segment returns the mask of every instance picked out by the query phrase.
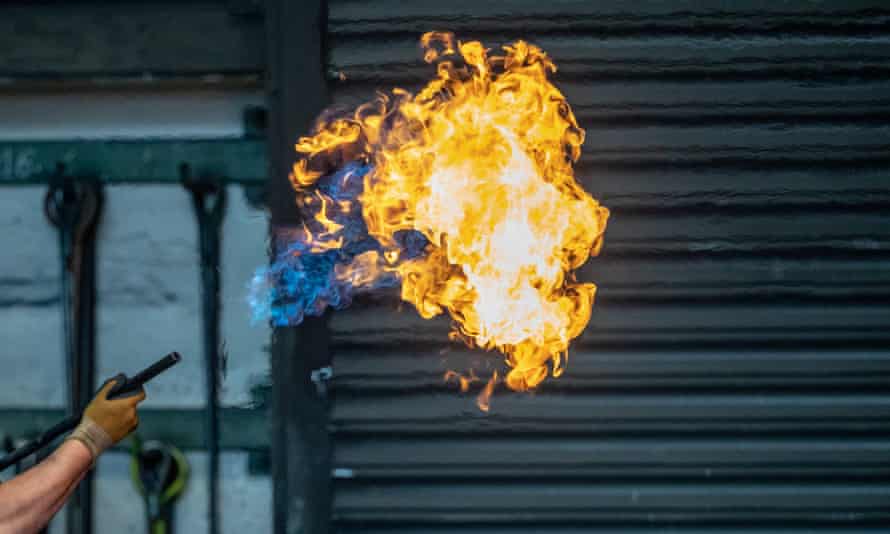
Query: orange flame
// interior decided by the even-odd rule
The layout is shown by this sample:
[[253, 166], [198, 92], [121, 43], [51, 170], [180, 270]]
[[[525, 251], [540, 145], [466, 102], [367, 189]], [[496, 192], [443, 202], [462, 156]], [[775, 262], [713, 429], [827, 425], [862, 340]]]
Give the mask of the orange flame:
[[443, 381], [449, 382], [455, 380], [459, 383], [461, 393], [466, 393], [469, 389], [470, 384], [479, 381], [479, 379], [471, 368], [467, 377], [452, 370], [447, 370], [443, 377]]
[[489, 412], [490, 408], [490, 400], [498, 380], [498, 372], [495, 370], [483, 389], [477, 397], [477, 405], [480, 410], [484, 412]]
[[[449, 33], [428, 32], [421, 39], [427, 62], [437, 62], [436, 76], [416, 96], [400, 88], [359, 107], [351, 117], [320, 121], [313, 136], [300, 139], [295, 149], [304, 156], [294, 167], [291, 180], [297, 190], [306, 190], [333, 165], [359, 159], [373, 164], [359, 199], [368, 231], [383, 246], [383, 254], [364, 257], [356, 283], [365, 283], [370, 273], [396, 272], [401, 277], [401, 298], [413, 304], [424, 319], [448, 312], [456, 324], [456, 333], [470, 344], [503, 352], [510, 370], [504, 381], [514, 391], [536, 387], [550, 373], [558, 377], [565, 367], [569, 342], [583, 331], [590, 318], [596, 285], [576, 281], [572, 272], [600, 250], [609, 211], [584, 191], [574, 178], [573, 165], [579, 157], [584, 136], [564, 96], [547, 78], [557, 68], [542, 50], [521, 40], [503, 48], [504, 55], [490, 55], [479, 41], [459, 42]], [[400, 248], [394, 236], [407, 229], [422, 233], [430, 242], [425, 255], [398, 263]], [[327, 239], [334, 239], [339, 228], [322, 213], [313, 222], [322, 226]], [[495, 375], [480, 396], [480, 407], [486, 404], [497, 379]], [[337, 276], [348, 281], [357, 276], [350, 266], [338, 270]]]

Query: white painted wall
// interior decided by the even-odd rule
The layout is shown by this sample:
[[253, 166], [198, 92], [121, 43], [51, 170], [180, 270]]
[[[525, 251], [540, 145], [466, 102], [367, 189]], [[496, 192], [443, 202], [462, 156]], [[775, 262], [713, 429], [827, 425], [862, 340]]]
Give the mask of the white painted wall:
[[103, 138], [186, 137], [229, 137], [242, 135], [241, 114], [244, 106], [263, 104], [263, 93], [254, 91], [246, 92], [193, 91], [174, 94], [121, 93], [26, 95], [0, 95], [0, 140], [19, 140], [80, 138], [99, 139]]

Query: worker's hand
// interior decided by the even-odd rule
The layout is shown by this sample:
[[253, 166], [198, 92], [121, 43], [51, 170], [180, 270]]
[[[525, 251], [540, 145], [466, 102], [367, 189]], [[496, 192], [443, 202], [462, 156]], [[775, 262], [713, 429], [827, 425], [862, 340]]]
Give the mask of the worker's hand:
[[111, 400], [107, 399], [107, 395], [120, 378], [109, 380], [105, 383], [96, 396], [85, 409], [83, 418], [88, 419], [95, 423], [107, 433], [113, 444], [118, 442], [136, 429], [138, 422], [136, 407], [146, 396], [144, 390], [140, 389], [137, 394], [123, 398]]
[[138, 418], [135, 407], [145, 398], [145, 391], [141, 390], [135, 395], [113, 400], [106, 398], [109, 392], [119, 379], [115, 378], [106, 382], [85, 410], [80, 424], [67, 439], [76, 439], [85, 444], [92, 454], [94, 460], [105, 450], [118, 442], [135, 430], [138, 425]]

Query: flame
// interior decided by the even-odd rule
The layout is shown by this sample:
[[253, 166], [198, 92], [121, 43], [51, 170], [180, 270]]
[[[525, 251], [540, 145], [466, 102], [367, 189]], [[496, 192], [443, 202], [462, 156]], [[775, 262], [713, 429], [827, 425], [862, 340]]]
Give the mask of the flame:
[[483, 389], [477, 397], [477, 405], [480, 410], [484, 412], [490, 412], [490, 400], [498, 380], [498, 372], [495, 370]]
[[475, 374], [474, 370], [470, 368], [468, 375], [465, 376], [453, 370], [447, 370], [443, 377], [444, 382], [457, 381], [461, 392], [464, 393], [468, 392], [470, 384], [477, 382], [479, 379]]
[[[574, 177], [573, 164], [578, 160], [584, 136], [563, 94], [547, 79], [557, 68], [543, 50], [522, 40], [503, 47], [503, 55], [490, 54], [479, 41], [459, 42], [450, 33], [430, 32], [421, 37], [425, 61], [436, 64], [436, 76], [415, 95], [399, 88], [357, 108], [351, 116], [321, 120], [312, 136], [301, 138], [295, 148], [301, 156], [290, 178], [305, 203], [320, 204], [308, 229], [309, 252], [343, 248], [344, 225], [337, 216], [358, 208], [353, 203], [312, 191], [320, 179], [349, 161], [368, 165], [357, 200], [366, 231], [378, 248], [355, 256], [333, 270], [337, 281], [369, 287], [376, 278], [394, 276], [401, 282], [401, 298], [414, 305], [421, 316], [428, 319], [446, 312], [455, 320], [455, 334], [474, 346], [502, 352], [510, 369], [504, 381], [514, 391], [534, 388], [551, 373], [557, 377], [565, 368], [569, 343], [583, 331], [589, 320], [597, 286], [576, 280], [573, 272], [600, 250], [609, 211], [584, 191]], [[423, 254], [406, 254], [405, 238], [416, 234], [423, 237]], [[485, 387], [478, 404], [485, 407], [497, 379], [496, 373]]]

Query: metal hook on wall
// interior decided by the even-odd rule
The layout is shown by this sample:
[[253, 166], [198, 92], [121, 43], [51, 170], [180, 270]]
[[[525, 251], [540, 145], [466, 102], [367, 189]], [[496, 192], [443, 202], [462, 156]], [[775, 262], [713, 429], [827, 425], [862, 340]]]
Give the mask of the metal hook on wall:
[[220, 313], [220, 295], [221, 233], [227, 198], [226, 189], [220, 180], [193, 177], [189, 166], [184, 163], [180, 165], [180, 177], [184, 187], [190, 192], [198, 224], [202, 290], [203, 340], [205, 363], [207, 449], [209, 465], [208, 478], [208, 506], [209, 532], [214, 534], [218, 532], [219, 429], [218, 398], [220, 375], [220, 337], [219, 333]]
[[[77, 414], [90, 399], [95, 389], [96, 291], [96, 235], [104, 200], [102, 184], [94, 178], [72, 177], [67, 174], [63, 165], [59, 164], [51, 179], [44, 201], [44, 211], [48, 219], [58, 230], [60, 261], [60, 296], [63, 331], [63, 342], [68, 380], [68, 415]], [[89, 534], [92, 530], [92, 473], [89, 473], [70, 501], [67, 530], [71, 534]]]
[[185, 455], [177, 448], [169, 444], [156, 441], [144, 442], [136, 436], [133, 440], [130, 468], [131, 478], [137, 490], [143, 498], [145, 505], [147, 534], [173, 534], [173, 506], [184, 490], [189, 477], [189, 466]]

